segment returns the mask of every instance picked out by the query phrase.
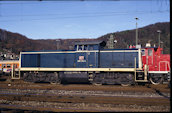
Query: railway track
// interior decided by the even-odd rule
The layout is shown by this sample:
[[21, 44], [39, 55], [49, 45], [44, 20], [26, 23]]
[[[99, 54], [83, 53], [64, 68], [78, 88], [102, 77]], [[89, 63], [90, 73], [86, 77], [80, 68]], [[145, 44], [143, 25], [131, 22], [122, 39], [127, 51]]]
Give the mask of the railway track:
[[114, 91], [116, 92], [106, 91], [91, 91], [75, 90], [42, 90], [36, 89], [38, 90], [32, 89], [26, 89], [28, 90], [22, 89], [23, 90], [19, 89], [6, 89], [0, 88], [1, 89], [0, 91], [0, 95], [16, 95], [33, 96], [42, 96], [40, 95], [47, 96], [94, 96], [111, 97], [125, 97], [142, 98], [165, 98], [163, 97], [170, 99], [170, 93], [161, 93], [161, 95], [158, 93], [150, 93], [134, 92], [122, 92]]
[[123, 111], [142, 111], [140, 112], [147, 111], [170, 111], [170, 89], [165, 85], [160, 85], [156, 86], [152, 85], [140, 86], [132, 86], [126, 87], [110, 85], [98, 86], [91, 85], [85, 84], [84, 85], [78, 84], [63, 85], [55, 84], [31, 83], [16, 81], [18, 82], [0, 82], [0, 108], [8, 109], [32, 110], [42, 111], [61, 112], [66, 112], [70, 111], [75, 112], [89, 112], [94, 111], [98, 112], [105, 111], [116, 111], [114, 112]]
[[[5, 104], [1, 105], [1, 107], [6, 108], [15, 109], [32, 110], [43, 111], [60, 112], [71, 112], [75, 111], [80, 112], [78, 111], [91, 112], [99, 112], [112, 111], [116, 112], [121, 111], [128, 111], [126, 112], [133, 111], [131, 112], [135, 111], [144, 112], [144, 111], [151, 112], [166, 111], [166, 112], [170, 110], [169, 106], [162, 105], [162, 106], [151, 105], [147, 106], [140, 105], [134, 104], [127, 105], [125, 104], [107, 104], [89, 103], [83, 103], [85, 102], [79, 103], [72, 103], [66, 102], [66, 103], [46, 102], [28, 101], [4, 101]], [[10, 103], [10, 105], [9, 105], [6, 103]]]

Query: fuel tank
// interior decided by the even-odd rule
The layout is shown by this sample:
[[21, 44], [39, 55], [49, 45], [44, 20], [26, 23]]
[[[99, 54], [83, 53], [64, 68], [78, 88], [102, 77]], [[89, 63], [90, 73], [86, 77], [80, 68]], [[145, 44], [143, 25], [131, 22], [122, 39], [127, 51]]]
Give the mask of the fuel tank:
[[61, 72], [59, 73], [59, 77], [61, 81], [61, 82], [74, 83], [88, 83], [89, 81], [88, 80], [88, 76], [87, 72]]

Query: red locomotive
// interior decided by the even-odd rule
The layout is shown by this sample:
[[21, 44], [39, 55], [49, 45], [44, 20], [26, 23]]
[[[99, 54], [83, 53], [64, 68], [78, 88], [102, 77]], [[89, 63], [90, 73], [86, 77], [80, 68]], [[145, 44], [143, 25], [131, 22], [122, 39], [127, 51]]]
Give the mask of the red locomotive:
[[154, 85], [167, 81], [169, 81], [170, 73], [170, 54], [162, 54], [163, 50], [162, 48], [158, 47], [150, 47], [150, 42], [149, 44], [148, 42], [146, 47], [141, 49], [142, 53], [142, 62], [143, 70], [147, 69], [147, 72], [148, 78], [152, 84], [156, 84]]

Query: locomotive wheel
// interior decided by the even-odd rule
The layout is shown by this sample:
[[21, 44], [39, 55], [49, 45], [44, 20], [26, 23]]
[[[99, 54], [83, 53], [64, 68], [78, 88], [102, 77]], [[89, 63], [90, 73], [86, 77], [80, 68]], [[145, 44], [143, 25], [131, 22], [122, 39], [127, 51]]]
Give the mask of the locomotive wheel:
[[162, 77], [150, 77], [150, 81], [152, 84], [157, 85], [161, 83], [162, 83], [163, 79]]
[[133, 79], [133, 74], [128, 73], [130, 74], [126, 73], [122, 75], [124, 76], [123, 77], [121, 81], [121, 86], [129, 86], [133, 83], [131, 82]]
[[49, 76], [49, 80], [48, 81], [52, 84], [60, 84], [61, 81], [60, 80], [58, 76], [58, 73], [56, 72], [52, 73], [48, 73], [47, 76], [48, 78]]

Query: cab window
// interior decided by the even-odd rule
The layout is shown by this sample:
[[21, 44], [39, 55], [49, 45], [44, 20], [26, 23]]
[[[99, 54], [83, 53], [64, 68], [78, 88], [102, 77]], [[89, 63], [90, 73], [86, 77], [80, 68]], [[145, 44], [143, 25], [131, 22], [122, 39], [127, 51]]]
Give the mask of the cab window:
[[78, 50], [82, 50], [82, 45], [79, 45]]
[[87, 45], [84, 45], [84, 50], [87, 50]]
[[141, 54], [143, 55], [141, 56], [145, 56], [145, 50], [142, 50]]
[[152, 56], [152, 50], [150, 49], [148, 49], [148, 56]]
[[89, 48], [89, 50], [93, 50], [93, 45], [90, 45]]

